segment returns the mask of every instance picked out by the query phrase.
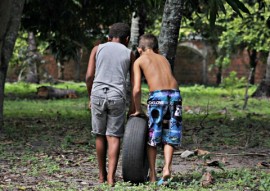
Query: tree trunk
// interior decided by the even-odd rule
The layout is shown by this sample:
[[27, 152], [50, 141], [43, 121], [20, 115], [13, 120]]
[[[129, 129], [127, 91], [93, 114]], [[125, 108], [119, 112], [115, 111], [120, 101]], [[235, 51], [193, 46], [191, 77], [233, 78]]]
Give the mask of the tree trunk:
[[27, 69], [26, 77], [25, 81], [31, 83], [39, 83], [39, 80], [37, 66], [38, 64], [41, 60], [41, 58], [38, 52], [37, 51], [36, 43], [35, 38], [35, 36], [33, 32], [28, 32], [28, 42], [27, 59], [27, 64], [28, 62]]
[[81, 66], [81, 62], [83, 54], [83, 50], [82, 48], [78, 48], [77, 53], [77, 58], [75, 60], [75, 68], [76, 66], [75, 71], [75, 81], [80, 82], [81, 80], [80, 81]]
[[216, 76], [216, 84], [219, 85], [221, 84], [222, 80], [222, 66], [218, 66], [218, 70]]
[[[144, 6], [144, 4], [138, 7], [139, 11], [135, 11], [132, 13], [131, 28], [131, 33], [129, 47], [133, 52], [134, 52], [136, 60], [139, 56], [139, 52], [138, 54], [137, 48], [139, 41], [139, 37], [143, 34], [144, 34], [146, 22], [146, 12]], [[126, 108], [129, 108], [131, 100], [131, 87], [130, 76], [129, 72], [127, 78], [126, 82], [127, 86], [126, 104]]]
[[263, 97], [270, 97], [270, 52], [269, 50], [268, 60], [267, 58], [266, 74], [264, 80], [262, 80], [255, 92], [252, 95], [252, 97], [258, 97], [256, 98]]
[[270, 84], [270, 50], [268, 56], [267, 60], [266, 73], [265, 78], [265, 82], [268, 84]]
[[60, 60], [60, 62], [59, 60], [57, 64], [58, 68], [58, 79], [63, 80], [64, 80], [64, 60]]
[[138, 11], [135, 11], [132, 13], [131, 28], [130, 44], [129, 47], [133, 50], [131, 51], [136, 52], [139, 41], [139, 37], [143, 34], [144, 34], [146, 22], [146, 13], [145, 9], [144, 4], [143, 4], [138, 7]]
[[20, 22], [24, 4], [26, 2], [23, 0], [1, 0], [0, 3], [0, 19], [1, 23], [0, 32], [0, 129], [2, 128], [4, 119], [3, 118], [3, 111], [4, 93], [4, 89], [6, 77], [9, 61], [12, 55], [14, 46], [20, 26]]
[[140, 18], [138, 14], [136, 13], [138, 12], [133, 12], [132, 14], [131, 27], [130, 44], [129, 46], [133, 52], [135, 52], [138, 45], [139, 37], [140, 36], [139, 31], [139, 22]]
[[159, 50], [161, 54], [167, 58], [171, 66], [173, 72], [174, 68], [174, 64], [176, 52], [177, 47], [178, 43], [179, 32], [181, 24], [183, 9], [183, 0], [166, 0], [166, 2], [164, 8], [162, 22], [161, 32], [159, 38]]
[[249, 51], [250, 63], [250, 67], [253, 68], [250, 81], [249, 83], [253, 85], [254, 85], [255, 81], [255, 75], [257, 63], [258, 62], [257, 57], [257, 52], [256, 50], [252, 50], [251, 53]]

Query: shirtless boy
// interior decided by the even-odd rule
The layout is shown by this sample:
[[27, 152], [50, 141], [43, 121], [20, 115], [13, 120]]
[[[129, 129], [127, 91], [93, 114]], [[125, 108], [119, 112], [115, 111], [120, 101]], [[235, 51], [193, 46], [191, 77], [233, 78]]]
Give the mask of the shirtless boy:
[[157, 146], [164, 145], [164, 164], [162, 177], [158, 183], [160, 185], [171, 177], [171, 170], [174, 148], [180, 145], [182, 130], [182, 100], [177, 82], [172, 73], [170, 65], [166, 58], [159, 54], [158, 53], [158, 42], [156, 37], [151, 34], [145, 34], [140, 37], [138, 49], [140, 56], [135, 62], [133, 66], [133, 76], [132, 80], [133, 86], [133, 101], [135, 112], [131, 115], [134, 116], [139, 115], [143, 113], [141, 106], [141, 87], [142, 71], [146, 79], [150, 92], [148, 102], [147, 113], [149, 118], [148, 125], [149, 131], [147, 153], [149, 162], [150, 170], [149, 174], [150, 182], [156, 182], [156, 173], [155, 166], [157, 151]]

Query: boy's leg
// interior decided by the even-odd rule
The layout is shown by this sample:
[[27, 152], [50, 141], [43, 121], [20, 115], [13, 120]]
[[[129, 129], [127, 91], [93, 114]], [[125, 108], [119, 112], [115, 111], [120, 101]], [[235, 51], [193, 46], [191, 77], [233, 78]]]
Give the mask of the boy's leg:
[[106, 163], [106, 159], [107, 145], [107, 141], [105, 136], [101, 135], [96, 135], [96, 149], [98, 162], [99, 170], [99, 182], [101, 183], [105, 182], [107, 178]]
[[107, 178], [108, 184], [112, 185], [113, 186], [115, 182], [115, 175], [117, 167], [119, 155], [120, 149], [120, 138], [118, 137], [110, 136], [106, 136], [108, 143], [108, 173]]
[[150, 170], [149, 175], [149, 179], [150, 177], [149, 181], [152, 182], [156, 182], [156, 174], [155, 165], [156, 161], [157, 149], [156, 147], [148, 145], [147, 148], [147, 153], [149, 165]]
[[163, 169], [163, 179], [167, 179], [170, 178], [171, 174], [172, 159], [173, 157], [174, 147], [168, 144], [165, 144], [164, 147], [164, 159], [165, 163]]

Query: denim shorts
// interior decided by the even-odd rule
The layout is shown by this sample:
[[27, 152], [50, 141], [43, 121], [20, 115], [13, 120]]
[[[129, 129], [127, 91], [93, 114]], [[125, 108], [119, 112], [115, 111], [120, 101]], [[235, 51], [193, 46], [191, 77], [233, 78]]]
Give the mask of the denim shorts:
[[102, 135], [106, 135], [118, 137], [122, 137], [124, 133], [125, 117], [125, 100], [121, 94], [114, 90], [109, 88], [104, 88], [102, 89], [93, 91], [91, 94], [91, 106], [92, 128], [92, 133], [95, 134]]

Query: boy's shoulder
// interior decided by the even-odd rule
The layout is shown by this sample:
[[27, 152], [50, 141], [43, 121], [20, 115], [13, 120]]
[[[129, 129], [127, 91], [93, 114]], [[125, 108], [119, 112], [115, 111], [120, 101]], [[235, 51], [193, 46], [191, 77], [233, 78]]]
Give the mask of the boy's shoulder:
[[135, 63], [143, 63], [149, 59], [149, 56], [145, 55], [141, 55], [140, 57], [135, 60]]

